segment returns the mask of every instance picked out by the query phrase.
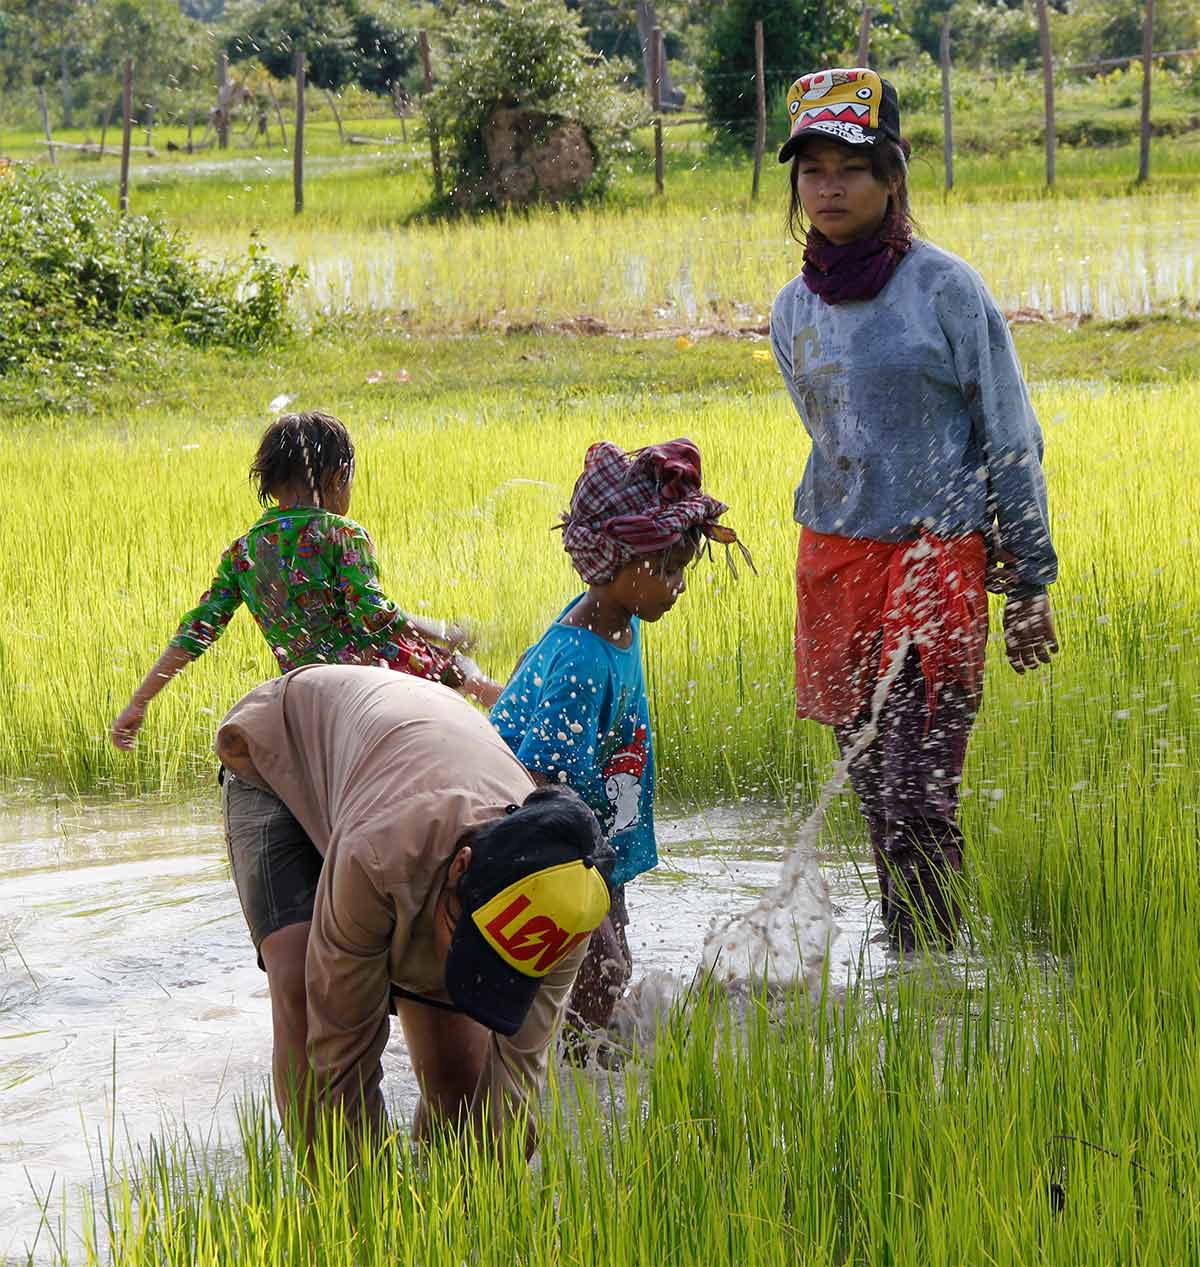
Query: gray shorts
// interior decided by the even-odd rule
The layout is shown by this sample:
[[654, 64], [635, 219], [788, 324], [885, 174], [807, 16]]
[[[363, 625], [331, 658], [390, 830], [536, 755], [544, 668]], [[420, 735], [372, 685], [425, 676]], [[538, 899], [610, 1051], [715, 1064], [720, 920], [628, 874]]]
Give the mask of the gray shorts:
[[259, 967], [263, 967], [260, 949], [264, 938], [288, 925], [311, 921], [322, 862], [321, 855], [285, 804], [277, 797], [236, 779], [226, 771], [223, 778], [222, 795], [227, 846], [233, 877], [252, 942], [259, 953]]

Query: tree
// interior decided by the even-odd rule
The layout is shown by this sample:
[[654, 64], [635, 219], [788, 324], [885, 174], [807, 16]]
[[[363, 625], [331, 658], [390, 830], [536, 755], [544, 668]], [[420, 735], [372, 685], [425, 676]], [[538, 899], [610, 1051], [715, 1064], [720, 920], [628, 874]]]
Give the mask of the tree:
[[211, 54], [205, 27], [184, 15], [175, 0], [97, 0], [93, 15], [94, 38], [89, 47], [87, 61], [95, 94], [108, 106], [119, 95], [120, 71], [127, 57], [135, 61], [136, 104], [161, 101], [163, 94], [210, 80]]
[[[1064, 22], [1063, 42], [1069, 49], [1072, 60], [1083, 61], [1132, 56], [1141, 52], [1142, 28], [1145, 12], [1145, 0], [1076, 0]], [[1200, 12], [1193, 0], [1157, 0], [1154, 19], [1156, 49], [1177, 49], [1195, 47], [1200, 40]]]
[[227, 43], [231, 61], [257, 59], [275, 78], [287, 78], [293, 73], [295, 53], [302, 49], [307, 55], [307, 79], [315, 86], [333, 91], [355, 82], [367, 90], [383, 95], [392, 93], [416, 62], [416, 41], [411, 33], [395, 28], [377, 13], [365, 9], [355, 0], [273, 0], [265, 5], [244, 7], [234, 19], [234, 32]]
[[719, 136], [741, 145], [753, 140], [756, 110], [754, 21], [763, 21], [765, 74], [768, 98], [803, 73], [831, 64], [855, 43], [859, 16], [857, 8], [829, 0], [731, 0], [713, 13], [701, 68], [701, 85], [709, 121]]
[[940, 40], [943, 14], [950, 12], [955, 64], [1007, 66], [1039, 62], [1040, 57], [1035, 14], [1019, 0], [917, 0], [902, 6], [902, 25], [920, 48], [936, 61], [940, 55]]
[[63, 107], [63, 125], [68, 127], [72, 124], [73, 83], [83, 71], [82, 53], [88, 41], [93, 16], [92, 5], [78, 0], [11, 0], [0, 12], [0, 86], [13, 90], [27, 84], [43, 86], [57, 80], [60, 85]]
[[179, 7], [185, 15], [198, 21], [205, 22], [217, 21], [223, 16], [225, 8], [225, 0], [179, 0]]

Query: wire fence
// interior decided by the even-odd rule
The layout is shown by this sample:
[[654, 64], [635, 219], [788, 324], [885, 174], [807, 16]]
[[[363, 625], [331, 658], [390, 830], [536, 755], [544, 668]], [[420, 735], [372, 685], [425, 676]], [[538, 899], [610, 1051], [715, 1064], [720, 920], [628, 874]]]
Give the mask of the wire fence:
[[[427, 154], [437, 198], [444, 195], [439, 138], [412, 103], [395, 94], [385, 115], [399, 127], [399, 137], [365, 128], [367, 118], [344, 118], [335, 95], [325, 90], [315, 101], [311, 85], [306, 91], [304, 58], [298, 54], [292, 88], [270, 82], [252, 89], [230, 76], [227, 57], [218, 57], [213, 103], [204, 109], [191, 105], [162, 110], [152, 98], [134, 107], [135, 67], [127, 61], [120, 85], [120, 146], [108, 143], [109, 124], [116, 124], [111, 108], [101, 125], [99, 141], [70, 142], [54, 138], [44, 85], [37, 92], [48, 162], [55, 163], [59, 151], [73, 151], [99, 159], [119, 152], [122, 171], [120, 197], [122, 210], [127, 206], [130, 153], [156, 156], [154, 132], [172, 131], [164, 149], [192, 154], [231, 146], [272, 148], [276, 138], [293, 159], [297, 214], [303, 209], [304, 130], [315, 112], [326, 110], [340, 146], [409, 146], [416, 156]], [[757, 197], [758, 179], [768, 130], [764, 113], [768, 93], [778, 93], [794, 76], [794, 69], [768, 65], [763, 58], [761, 25], [758, 21], [753, 69], [706, 74], [705, 80], [742, 83], [758, 117], [719, 119], [693, 108], [688, 112], [682, 93], [669, 103], [657, 89], [664, 81], [666, 70], [661, 27], [651, 37], [654, 55], [649, 57], [650, 82], [641, 87], [631, 78], [626, 85], [646, 92], [649, 121], [653, 128], [655, 193], [665, 193], [664, 131], [677, 127], [702, 127], [710, 133], [755, 133], [753, 195]], [[1053, 189], [1056, 178], [1055, 149], [1057, 142], [1055, 86], [1063, 76], [1095, 74], [1139, 63], [1143, 64], [1138, 181], [1148, 180], [1153, 119], [1151, 109], [1151, 70], [1154, 65], [1200, 57], [1200, 48], [1152, 50], [1155, 0], [1146, 0], [1142, 52], [1069, 65], [1053, 60], [1045, 0], [1035, 0], [1041, 22], [1042, 68], [1023, 72], [1028, 76], [1039, 72], [1044, 88], [1043, 140], [1046, 153], [1045, 184]], [[948, 14], [943, 27], [940, 62], [945, 189], [954, 188], [953, 93], [953, 31]], [[971, 82], [1003, 82], [1022, 77], [1020, 71], [1003, 72], [971, 67]], [[420, 33], [424, 94], [432, 90], [434, 79], [427, 34]], [[870, 9], [864, 9], [859, 54], [866, 50], [869, 65]], [[133, 143], [134, 130], [144, 135], [144, 145]], [[382, 115], [374, 114], [369, 121], [376, 125]]]

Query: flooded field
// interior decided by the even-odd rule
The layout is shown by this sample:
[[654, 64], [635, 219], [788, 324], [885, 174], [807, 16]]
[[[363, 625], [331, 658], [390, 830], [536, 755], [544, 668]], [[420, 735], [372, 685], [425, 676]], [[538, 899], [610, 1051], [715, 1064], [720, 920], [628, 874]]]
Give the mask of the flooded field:
[[[65, 801], [48, 810], [0, 813], [0, 881], [6, 898], [0, 918], [0, 1086], [5, 1127], [0, 1145], [0, 1263], [49, 1252], [62, 1222], [75, 1235], [81, 1208], [80, 1191], [93, 1182], [99, 1158], [129, 1153], [155, 1133], [186, 1123], [193, 1136], [211, 1141], [236, 1139], [237, 1104], [245, 1091], [266, 1089], [272, 1031], [265, 977], [257, 969], [227, 867], [216, 796], [178, 805], [145, 805], [82, 809]], [[797, 824], [768, 811], [717, 810], [663, 824], [661, 867], [628, 890], [636, 978], [653, 971], [692, 976], [711, 920], [747, 906], [777, 878], [779, 857], [793, 842]], [[824, 859], [840, 936], [834, 948], [834, 979], [844, 983], [862, 963], [869, 973], [886, 972], [889, 960], [874, 936], [875, 903], [859, 861], [842, 855]], [[395, 1038], [385, 1060], [388, 1091], [397, 1116], [411, 1113], [417, 1095], [401, 1039]]]

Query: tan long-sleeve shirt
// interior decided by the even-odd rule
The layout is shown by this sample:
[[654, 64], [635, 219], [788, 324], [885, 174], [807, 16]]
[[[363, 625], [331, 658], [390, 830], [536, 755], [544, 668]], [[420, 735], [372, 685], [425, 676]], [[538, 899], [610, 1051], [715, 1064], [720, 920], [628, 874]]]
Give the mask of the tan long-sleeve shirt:
[[[258, 686], [231, 709], [218, 730], [215, 747], [221, 762], [237, 779], [276, 795], [294, 815], [324, 859], [315, 902], [306, 960], [310, 1062], [319, 1083], [353, 1120], [361, 1113], [378, 1126], [384, 1119], [380, 1059], [388, 1038], [390, 984], [445, 999], [444, 971], [433, 942], [433, 912], [448, 864], [464, 834], [522, 802], [535, 785], [487, 720], [460, 696], [444, 686], [381, 668], [354, 666], [309, 666]], [[546, 1077], [548, 1048], [585, 950], [586, 941], [545, 978], [522, 1029], [509, 1039], [492, 1033], [473, 1113], [499, 1131], [508, 1116], [532, 1109]]]

